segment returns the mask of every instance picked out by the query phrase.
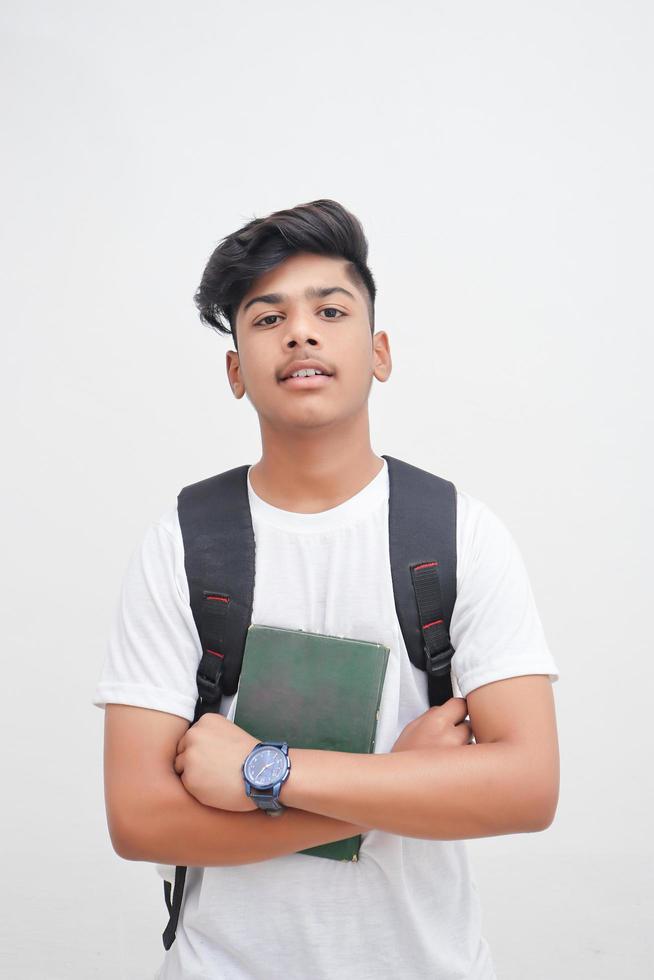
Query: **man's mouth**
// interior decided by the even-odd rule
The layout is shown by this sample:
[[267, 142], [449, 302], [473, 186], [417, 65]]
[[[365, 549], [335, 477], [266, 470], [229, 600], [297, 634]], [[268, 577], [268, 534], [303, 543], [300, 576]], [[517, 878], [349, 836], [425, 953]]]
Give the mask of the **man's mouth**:
[[290, 377], [280, 380], [280, 384], [292, 389], [310, 389], [323, 387], [332, 380], [333, 375], [321, 374], [301, 377]]

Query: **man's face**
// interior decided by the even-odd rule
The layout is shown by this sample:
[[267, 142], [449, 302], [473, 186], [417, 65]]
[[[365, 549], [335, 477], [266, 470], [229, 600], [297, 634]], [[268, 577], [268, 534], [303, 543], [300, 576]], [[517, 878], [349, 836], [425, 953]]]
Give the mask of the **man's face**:
[[[385, 381], [390, 374], [391, 364], [387, 335], [381, 330], [372, 337], [365, 290], [354, 285], [346, 273], [346, 260], [307, 253], [296, 253], [274, 269], [258, 278], [240, 303], [236, 316], [237, 351], [227, 352], [228, 377], [236, 397], [248, 396], [260, 418], [276, 428], [312, 428], [345, 421], [365, 408], [373, 377]], [[314, 361], [327, 375], [301, 380], [282, 380], [296, 361]]]

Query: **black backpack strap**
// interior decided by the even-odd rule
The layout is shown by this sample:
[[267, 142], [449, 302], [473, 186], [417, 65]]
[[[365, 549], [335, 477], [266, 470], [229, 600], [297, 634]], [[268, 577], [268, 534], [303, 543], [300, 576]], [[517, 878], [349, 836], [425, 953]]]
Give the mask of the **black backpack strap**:
[[182, 899], [187, 868], [185, 867], [177, 867], [175, 871], [174, 891], [171, 898], [171, 885], [169, 881], [164, 880], [164, 895], [169, 914], [169, 921], [162, 935], [164, 948], [167, 950], [171, 947], [175, 939]]
[[202, 655], [197, 674], [200, 705], [198, 717], [207, 710], [218, 712], [222, 693], [231, 696], [237, 692], [247, 631], [251, 622], [255, 571], [255, 540], [249, 505], [246, 464], [186, 487], [178, 494], [178, 515], [184, 546], [185, 568], [189, 586], [190, 604], [202, 646]]
[[453, 483], [399, 459], [383, 454], [388, 464], [389, 478], [389, 544], [395, 606], [409, 658], [414, 665], [426, 671], [430, 705], [440, 705], [453, 696], [450, 665], [453, 653], [449, 631], [456, 595], [456, 489]]
[[[247, 489], [248, 463], [183, 488], [177, 500], [178, 517], [184, 545], [185, 568], [189, 586], [190, 604], [200, 640], [202, 652], [196, 675], [198, 694], [192, 725], [206, 712], [218, 713], [223, 693], [229, 696], [236, 693], [242, 664], [247, 630], [251, 622], [254, 589], [255, 543]], [[163, 934], [164, 949], [168, 950], [174, 941], [181, 907], [186, 874], [186, 867], [177, 867], [171, 896], [171, 883], [164, 880], [164, 895], [169, 915], [169, 922]]]

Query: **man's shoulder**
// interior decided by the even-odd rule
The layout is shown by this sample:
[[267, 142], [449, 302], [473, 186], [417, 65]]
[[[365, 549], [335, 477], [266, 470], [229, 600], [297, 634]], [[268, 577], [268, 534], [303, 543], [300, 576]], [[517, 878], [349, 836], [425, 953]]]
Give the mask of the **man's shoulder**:
[[517, 549], [517, 544], [509, 527], [493, 507], [480, 498], [464, 490], [457, 488], [457, 577], [460, 582], [466, 573], [479, 565], [479, 561], [495, 568], [506, 562], [509, 557], [514, 555]]
[[484, 526], [491, 525], [500, 519], [484, 500], [457, 486], [456, 490], [457, 504], [457, 524], [466, 537], [474, 536], [480, 525]]
[[180, 532], [177, 503], [176, 500], [173, 505], [164, 510], [154, 522], [153, 526], [161, 529], [167, 533], [174, 540], [178, 538]]
[[148, 523], [132, 553], [129, 572], [155, 580], [170, 576], [179, 578], [180, 563], [183, 569], [183, 545], [177, 512], [177, 503], [168, 507]]

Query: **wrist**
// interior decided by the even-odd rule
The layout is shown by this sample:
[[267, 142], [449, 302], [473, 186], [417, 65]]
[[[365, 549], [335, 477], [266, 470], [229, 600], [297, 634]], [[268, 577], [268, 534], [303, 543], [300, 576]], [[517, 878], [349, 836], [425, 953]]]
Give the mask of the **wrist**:
[[294, 795], [292, 785], [290, 784], [295, 784], [296, 774], [296, 766], [298, 759], [298, 753], [303, 750], [289, 748], [288, 752], [288, 756], [290, 764], [290, 771], [288, 777], [282, 785], [279, 794], [279, 800], [284, 806], [291, 807], [296, 806], [293, 802]]
[[322, 750], [294, 748], [288, 750], [291, 764], [291, 770], [288, 778], [281, 788], [279, 796], [280, 802], [286, 806], [306, 810], [310, 808], [306, 806], [308, 785], [307, 777], [312, 768], [315, 772], [318, 768], [318, 756]]

